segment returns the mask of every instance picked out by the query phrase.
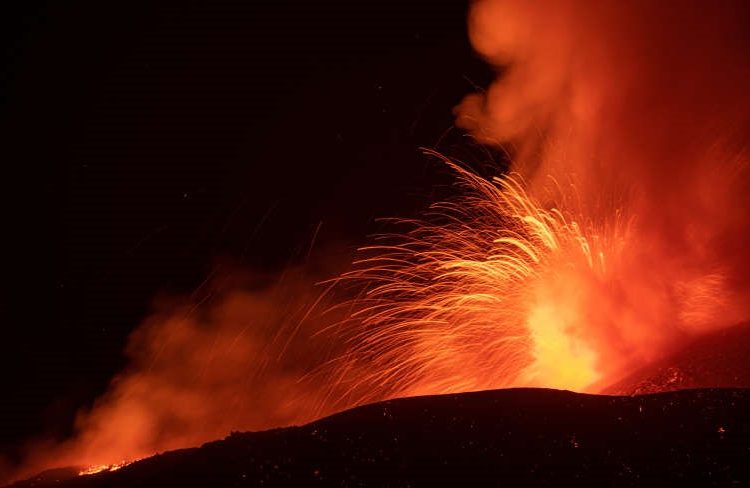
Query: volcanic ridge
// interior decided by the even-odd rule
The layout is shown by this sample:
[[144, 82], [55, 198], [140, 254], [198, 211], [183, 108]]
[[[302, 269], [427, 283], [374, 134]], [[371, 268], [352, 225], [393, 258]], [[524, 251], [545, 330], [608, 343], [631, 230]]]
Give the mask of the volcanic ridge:
[[224, 486], [336, 485], [340, 486], [509, 485], [559, 486], [572, 484], [621, 485], [719, 485], [738, 486], [750, 482], [750, 389], [701, 389], [633, 396], [589, 395], [557, 390], [523, 388], [398, 399], [359, 407], [301, 426], [249, 433], [233, 433], [225, 439], [198, 447], [167, 452], [112, 471], [79, 477], [75, 468], [48, 471], [32, 479], [16, 483], [13, 488], [39, 487]]

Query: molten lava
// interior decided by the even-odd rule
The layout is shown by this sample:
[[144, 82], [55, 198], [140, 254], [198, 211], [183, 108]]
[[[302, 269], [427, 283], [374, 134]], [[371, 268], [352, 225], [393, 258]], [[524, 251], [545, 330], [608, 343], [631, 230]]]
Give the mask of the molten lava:
[[133, 459], [129, 461], [122, 461], [118, 463], [114, 464], [93, 465], [85, 469], [79, 471], [78, 475], [83, 476], [95, 474], [103, 472], [116, 471], [123, 467], [133, 463], [139, 459]]
[[[516, 386], [537, 386], [596, 392], [600, 386], [642, 364], [655, 359], [672, 344], [703, 330], [707, 318], [715, 318], [726, 303], [725, 277], [714, 270], [689, 272], [671, 281], [653, 282], [652, 274], [634, 264], [641, 251], [638, 245], [639, 222], [636, 217], [625, 218], [615, 211], [609, 220], [595, 221], [565, 206], [547, 208], [530, 195], [518, 175], [486, 180], [446, 160], [458, 174], [462, 194], [454, 200], [434, 204], [423, 220], [395, 221], [407, 230], [380, 238], [378, 244], [362, 249], [368, 255], [341, 279], [362, 286], [358, 298], [348, 305], [357, 310], [340, 329], [350, 347], [337, 367], [342, 373], [336, 376], [351, 385], [346, 400], [356, 404], [386, 397], [435, 394]], [[551, 194], [575, 194], [575, 188], [552, 183]]]
[[618, 259], [627, 231], [627, 223], [615, 223], [605, 234], [556, 208], [545, 210], [530, 196], [517, 176], [487, 181], [448, 161], [459, 177], [463, 195], [454, 201], [436, 203], [423, 221], [400, 221], [397, 225], [409, 227], [405, 232], [379, 238], [381, 243], [363, 249], [369, 256], [355, 263], [355, 269], [342, 277], [362, 285], [365, 290], [355, 302], [354, 322], [347, 323], [345, 333], [358, 332], [347, 340], [352, 346], [345, 359], [363, 365], [354, 381], [356, 387], [365, 390], [372, 384], [394, 396], [431, 394], [525, 385], [533, 385], [582, 390], [599, 378], [608, 367], [599, 363], [597, 344], [587, 338], [582, 314], [587, 286], [606, 280], [608, 266]]

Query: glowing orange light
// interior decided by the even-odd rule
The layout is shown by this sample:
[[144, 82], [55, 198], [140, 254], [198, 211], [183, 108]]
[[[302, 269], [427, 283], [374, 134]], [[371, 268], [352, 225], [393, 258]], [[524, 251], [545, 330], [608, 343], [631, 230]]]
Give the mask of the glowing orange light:
[[95, 474], [103, 472], [109, 472], [116, 471], [127, 465], [131, 464], [137, 460], [133, 460], [129, 461], [122, 461], [118, 463], [112, 464], [104, 464], [91, 466], [78, 472], [78, 476], [82, 476]]

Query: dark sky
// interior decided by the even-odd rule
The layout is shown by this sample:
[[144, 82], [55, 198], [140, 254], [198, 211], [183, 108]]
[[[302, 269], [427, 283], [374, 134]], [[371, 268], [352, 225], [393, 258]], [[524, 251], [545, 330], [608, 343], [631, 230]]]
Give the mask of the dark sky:
[[221, 258], [243, 267], [273, 272], [298, 259], [320, 223], [319, 246], [335, 242], [354, 246], [377, 228], [374, 217], [411, 214], [430, 200], [434, 186], [447, 181], [445, 169], [419, 152], [422, 145], [470, 159], [483, 157], [464, 135], [452, 129], [452, 107], [477, 84], [486, 84], [491, 73], [471, 51], [465, 32], [466, 1], [393, 0], [103, 2], [70, 0], [61, 2], [3, 2], [2, 150], [3, 154], [2, 205], [3, 286], [0, 303], [0, 451], [35, 433], [66, 431], [77, 408], [91, 402], [125, 361], [121, 353], [127, 336], [148, 313], [153, 297], [164, 293], [187, 294], [200, 285]]

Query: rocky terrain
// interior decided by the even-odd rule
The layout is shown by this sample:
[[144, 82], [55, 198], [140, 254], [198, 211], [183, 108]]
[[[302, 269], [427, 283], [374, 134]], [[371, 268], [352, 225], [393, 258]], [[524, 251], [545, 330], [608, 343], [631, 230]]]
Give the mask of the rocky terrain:
[[82, 487], [233, 486], [365, 486], [504, 485], [563, 486], [582, 484], [604, 485], [711, 486], [740, 486], [750, 483], [750, 389], [702, 389], [636, 396], [603, 396], [542, 389], [512, 389], [401, 399], [360, 407], [303, 426], [253, 433], [234, 433], [225, 439], [194, 448], [164, 453], [113, 471], [76, 477], [77, 469], [58, 470], [15, 484], [15, 488], [54, 486], [64, 488]]

